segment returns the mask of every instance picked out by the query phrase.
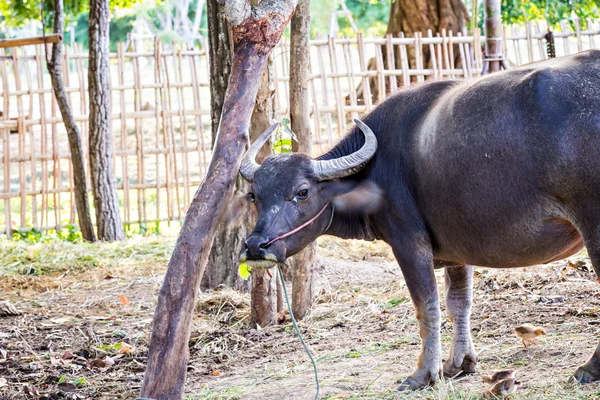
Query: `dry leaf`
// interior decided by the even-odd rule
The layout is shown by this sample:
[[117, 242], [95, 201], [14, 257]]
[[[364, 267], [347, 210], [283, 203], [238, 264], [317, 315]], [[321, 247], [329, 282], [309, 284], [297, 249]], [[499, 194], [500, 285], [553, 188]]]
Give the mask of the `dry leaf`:
[[0, 377], [0, 388], [7, 386], [8, 386], [8, 382], [6, 378]]
[[77, 390], [77, 388], [74, 384], [67, 382], [62, 382], [57, 385], [57, 386], [61, 391], [66, 392], [72, 392]]
[[106, 368], [108, 365], [106, 361], [102, 359], [94, 359], [89, 363], [89, 367], [92, 368]]
[[67, 350], [67, 351], [64, 352], [61, 358], [61, 359], [66, 360], [72, 359], [75, 358], [75, 355], [71, 352]]
[[8, 352], [5, 350], [1, 348], [0, 349], [0, 359], [3, 360], [7, 359], [8, 357]]
[[119, 298], [122, 304], [126, 306], [130, 306], [131, 304], [128, 298], [124, 295], [120, 295]]
[[132, 352], [135, 348], [135, 347], [124, 342], [121, 342], [120, 348], [119, 349], [119, 353], [122, 354], [127, 354]]
[[39, 393], [37, 389], [32, 385], [28, 385], [24, 387], [24, 392], [29, 395], [37, 397], [39, 397]]

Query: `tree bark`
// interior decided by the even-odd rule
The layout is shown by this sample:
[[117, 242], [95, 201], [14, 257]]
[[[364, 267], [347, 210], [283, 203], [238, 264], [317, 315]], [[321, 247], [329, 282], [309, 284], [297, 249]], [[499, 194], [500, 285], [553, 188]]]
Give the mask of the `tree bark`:
[[[63, 120], [67, 133], [71, 155], [71, 161], [73, 168], [73, 172], [75, 199], [80, 229], [84, 240], [95, 242], [96, 238], [92, 221], [90, 207], [89, 203], [82, 143], [81, 138], [81, 134], [74, 119], [64, 86], [62, 75], [62, 42], [60, 40], [52, 46], [52, 52], [51, 59], [47, 61], [47, 67], [51, 77], [52, 85], [54, 92]], [[63, 0], [54, 0], [54, 33], [63, 36], [64, 23], [64, 13]]]
[[503, 33], [501, 17], [501, 0], [485, 0], [485, 36], [486, 34], [484, 67], [482, 73], [483, 74], [497, 72], [507, 67], [503, 52], [502, 39]]
[[228, 20], [233, 25], [234, 55], [231, 75], [226, 95], [213, 154], [206, 177], [196, 193], [187, 212], [161, 288], [155, 313], [148, 355], [148, 362], [140, 397], [159, 399], [181, 399], [183, 395], [188, 359], [188, 344], [195, 301], [201, 279], [218, 225], [232, 196], [234, 182], [237, 177], [243, 153], [248, 142], [248, 130], [254, 102], [259, 86], [258, 76], [262, 73], [271, 49], [276, 45], [296, 5], [295, 0], [264, 0], [257, 6], [253, 7], [245, 0], [227, 0], [225, 4]]
[[[292, 143], [292, 151], [311, 155], [312, 149], [312, 140], [308, 101], [308, 84], [310, 65], [310, 49], [309, 45], [310, 23], [310, 0], [299, 0], [295, 13], [291, 20], [290, 67], [290, 114], [291, 128], [296, 135], [298, 140]], [[295, 317], [301, 319], [310, 309], [314, 299], [314, 267], [316, 252], [316, 243], [313, 242], [291, 259], [292, 275], [292, 309]]]
[[[251, 276], [251, 323], [266, 327], [277, 323], [277, 274], [263, 269], [253, 269]], [[251, 120], [250, 135], [251, 139], [256, 139], [267, 129], [271, 126], [274, 114], [273, 105], [272, 72], [270, 66], [267, 66], [262, 75], [256, 101]], [[270, 146], [264, 146], [256, 160], [260, 162], [270, 154]], [[256, 221], [255, 216], [249, 220], [250, 226], [254, 226]], [[239, 247], [236, 254], [239, 254]]]
[[[387, 32], [394, 37], [400, 37], [401, 33], [406, 37], [414, 37], [415, 33], [427, 34], [429, 29], [433, 34], [440, 33], [445, 29], [447, 33], [451, 31], [454, 35], [463, 31], [470, 18], [462, 0], [397, 0], [391, 3]], [[390, 82], [386, 78], [385, 83], [386, 94], [380, 95], [376, 77], [369, 77], [369, 83], [373, 105], [391, 92]], [[421, 52], [424, 68], [432, 68], [432, 62], [429, 46], [421, 46]], [[407, 46], [409, 68], [416, 68], [415, 50], [413, 46]], [[456, 45], [454, 51], [454, 60], [456, 68], [460, 68], [460, 52]], [[394, 54], [396, 67], [401, 64], [399, 48], [395, 48]], [[372, 70], [377, 69], [377, 64], [374, 57], [369, 61], [367, 69]], [[364, 91], [361, 84], [358, 89], [358, 96], [363, 102]], [[383, 63], [387, 68], [387, 52], [383, 50]], [[345, 100], [349, 104], [349, 96]], [[403, 83], [398, 79], [399, 84]], [[412, 80], [417, 79], [412, 76]]]
[[226, 91], [231, 72], [232, 63], [233, 47], [229, 26], [224, 14], [220, 12], [219, 7], [218, 0], [207, 0], [207, 11], [209, 54], [210, 83], [211, 103], [211, 132], [212, 142], [214, 146], [217, 133]]
[[123, 240], [124, 232], [119, 209], [119, 201], [117, 193], [113, 162], [113, 152], [111, 128], [110, 78], [109, 69], [109, 0], [90, 0], [89, 25], [89, 58], [88, 77], [90, 112], [89, 125], [89, 152], [92, 187], [99, 239], [106, 241]]
[[[224, 285], [237, 290], [246, 292], [250, 291], [250, 281], [242, 279], [238, 274], [239, 254], [241, 247], [248, 235], [248, 230], [252, 223], [251, 207], [240, 207], [235, 223], [225, 223], [221, 225], [214, 240], [207, 265], [201, 283], [201, 290], [214, 289], [220, 285]], [[226, 91], [231, 72], [231, 66], [233, 50], [229, 26], [224, 14], [220, 12], [217, 0], [208, 0], [207, 5], [209, 52], [211, 103], [211, 137], [214, 146]], [[249, 185], [239, 177], [236, 181], [233, 198], [246, 194], [249, 190]]]

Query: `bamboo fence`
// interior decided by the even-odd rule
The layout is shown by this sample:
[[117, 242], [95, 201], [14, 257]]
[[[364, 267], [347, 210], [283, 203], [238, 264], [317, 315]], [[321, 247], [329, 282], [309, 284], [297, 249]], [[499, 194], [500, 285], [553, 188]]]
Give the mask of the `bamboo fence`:
[[[180, 49], [171, 45], [168, 50], [157, 40], [145, 46], [132, 41], [128, 48], [119, 43], [117, 52], [111, 54], [112, 118], [115, 169], [123, 219], [128, 224], [181, 220], [193, 194], [203, 177], [211, 155], [209, 74], [205, 42], [201, 49]], [[67, 224], [77, 224], [68, 141], [52, 91], [44, 59], [44, 48], [40, 45], [0, 49], [0, 234], [10, 234], [13, 229], [59, 229]], [[483, 65], [483, 35], [470, 36], [443, 31], [435, 34], [428, 32], [410, 37], [365, 38], [361, 34], [353, 38], [325, 38], [311, 41], [311, 68], [309, 91], [315, 153], [321, 153], [336, 143], [349, 129], [352, 119], [369, 112], [387, 96], [408, 85], [431, 79], [470, 78], [479, 76]], [[87, 53], [76, 46], [66, 48], [64, 56], [64, 80], [76, 120], [80, 124], [87, 153], [88, 106], [87, 89]], [[504, 48], [509, 65], [516, 66], [547, 58], [546, 26], [530, 23], [522, 27], [505, 27]], [[584, 30], [578, 21], [561, 24], [561, 30], [554, 33], [557, 57], [600, 46], [600, 25], [594, 21], [588, 21]], [[276, 118], [286, 117], [288, 111], [289, 43], [283, 41], [272, 53]], [[409, 62], [409, 55], [414, 56], [415, 62]]]

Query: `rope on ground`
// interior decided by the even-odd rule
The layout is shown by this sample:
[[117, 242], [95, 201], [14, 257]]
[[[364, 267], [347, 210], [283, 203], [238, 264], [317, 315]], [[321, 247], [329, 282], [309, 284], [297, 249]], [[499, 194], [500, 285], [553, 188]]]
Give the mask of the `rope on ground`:
[[[277, 266], [278, 273], [281, 280], [284, 293], [284, 295], [289, 312], [294, 328], [305, 350], [309, 357], [313, 367], [316, 385], [316, 392], [314, 400], [318, 400], [320, 388], [316, 363], [306, 343], [305, 342], [298, 326], [292, 310], [288, 296], [284, 278], [282, 271], [279, 264]], [[282, 264], [284, 265], [289, 268], [286, 264]]]

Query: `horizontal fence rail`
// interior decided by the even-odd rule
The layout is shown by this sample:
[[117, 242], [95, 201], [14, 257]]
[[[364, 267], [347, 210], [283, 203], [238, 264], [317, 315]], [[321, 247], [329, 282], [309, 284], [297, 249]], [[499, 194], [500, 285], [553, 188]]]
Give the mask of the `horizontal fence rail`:
[[[132, 41], [127, 50], [122, 42], [110, 57], [112, 121], [115, 169], [123, 219], [126, 224], [141, 224], [181, 220], [194, 192], [204, 176], [211, 154], [209, 70], [205, 42], [201, 49], [179, 49], [175, 46], [166, 47], [158, 41], [147, 43]], [[67, 137], [47, 73], [44, 46], [0, 49], [0, 234], [10, 234], [13, 229], [59, 229], [67, 224], [76, 224], [73, 179]], [[470, 78], [479, 76], [483, 66], [484, 55], [482, 50], [485, 38], [481, 34], [472, 36], [443, 31], [439, 33], [428, 32], [410, 37], [365, 38], [360, 34], [353, 38], [325, 38], [311, 41], [310, 54], [309, 102], [315, 155], [329, 149], [349, 130], [353, 119], [367, 113], [388, 96], [405, 86], [431, 79]], [[76, 45], [65, 49], [63, 68], [64, 80], [75, 118], [81, 128], [86, 156], [88, 127], [87, 52]], [[529, 23], [522, 27], [506, 27], [504, 31], [504, 49], [509, 66], [518, 66], [548, 58], [545, 25]], [[594, 21], [587, 21], [583, 30], [579, 21], [561, 23], [559, 31], [553, 32], [557, 57], [600, 46], [600, 25]], [[289, 86], [289, 42], [282, 41], [272, 52], [274, 103], [278, 120], [288, 114]]]

